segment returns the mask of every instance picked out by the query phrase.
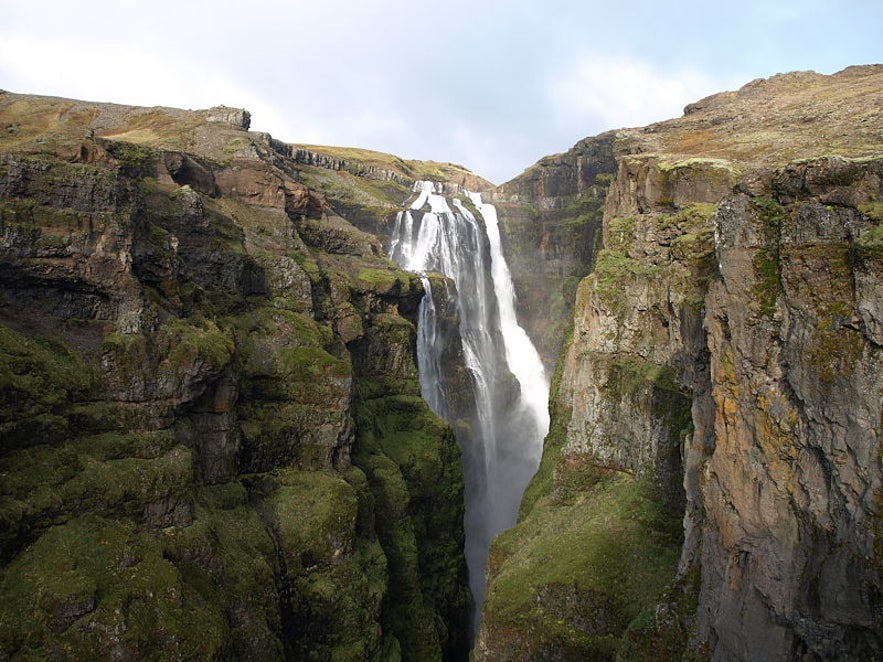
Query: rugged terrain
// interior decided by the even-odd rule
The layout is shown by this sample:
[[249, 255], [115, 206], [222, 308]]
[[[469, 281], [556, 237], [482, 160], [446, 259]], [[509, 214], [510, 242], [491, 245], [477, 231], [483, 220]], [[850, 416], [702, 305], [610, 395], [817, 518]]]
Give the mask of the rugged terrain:
[[395, 213], [420, 178], [481, 190], [498, 206], [504, 244], [519, 294], [519, 313], [553, 372], [552, 426], [540, 469], [526, 492], [518, 526], [498, 537], [491, 550], [487, 600], [474, 657], [485, 660], [862, 660], [883, 658], [881, 471], [883, 415], [883, 67], [870, 65], [827, 76], [806, 72], [781, 75], [690, 104], [680, 119], [590, 137], [496, 189], [458, 165], [408, 161], [366, 150], [288, 145], [248, 129], [248, 112], [222, 107], [201, 111], [124, 107], [0, 92], [0, 659], [464, 659], [468, 645], [468, 606], [462, 536], [463, 487], [454, 435], [420, 400], [413, 347], [421, 280], [394, 267], [383, 255]]
[[[415, 318], [423, 287], [417, 277], [393, 268], [376, 237], [359, 230], [335, 212], [322, 192], [303, 184], [306, 153], [248, 130], [248, 112], [222, 107], [200, 112], [130, 107], [0, 93], [0, 561], [0, 659], [412, 659], [462, 659], [467, 649], [469, 603], [463, 547], [463, 482], [454, 434], [421, 400], [414, 356]], [[389, 206], [407, 197], [405, 177], [370, 180]]]
[[499, 537], [492, 548], [488, 595], [477, 657], [486, 660], [683, 659], [746, 660], [863, 660], [883, 657], [883, 618], [880, 529], [883, 375], [880, 367], [883, 276], [883, 66], [851, 68], [831, 77], [807, 72], [776, 76], [689, 105], [683, 118], [588, 139], [566, 154], [545, 159], [497, 192], [544, 219], [557, 212], [567, 225], [575, 217], [566, 212], [606, 188], [599, 242], [575, 297], [573, 321], [553, 382], [552, 425], [540, 470], [525, 495], [519, 526]]

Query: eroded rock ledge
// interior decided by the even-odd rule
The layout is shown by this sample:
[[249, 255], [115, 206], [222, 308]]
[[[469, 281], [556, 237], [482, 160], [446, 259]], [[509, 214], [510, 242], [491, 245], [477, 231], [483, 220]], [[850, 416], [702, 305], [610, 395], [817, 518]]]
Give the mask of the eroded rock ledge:
[[[880, 525], [881, 461], [880, 413], [883, 409], [880, 331], [883, 200], [883, 150], [880, 117], [869, 110], [881, 105], [883, 66], [851, 68], [831, 77], [807, 72], [779, 76], [692, 104], [683, 118], [617, 133], [611, 144], [616, 173], [605, 198], [601, 245], [591, 254], [591, 272], [576, 292], [572, 329], [559, 362], [552, 395], [553, 418], [541, 468], [525, 496], [520, 525], [494, 542], [478, 659], [711, 659], [715, 660], [872, 659], [882, 656]], [[548, 204], [532, 172], [504, 189], [528, 191], [523, 204]], [[565, 156], [540, 162], [544, 172]]]
[[462, 659], [465, 655], [469, 603], [463, 547], [462, 476], [454, 434], [421, 400], [414, 355], [415, 316], [423, 292], [420, 279], [390, 266], [377, 239], [336, 214], [324, 195], [302, 183], [297, 166], [268, 135], [248, 133], [248, 113], [224, 107], [195, 112], [102, 105], [3, 93], [0, 101], [0, 364], [0, 658], [89, 659]]

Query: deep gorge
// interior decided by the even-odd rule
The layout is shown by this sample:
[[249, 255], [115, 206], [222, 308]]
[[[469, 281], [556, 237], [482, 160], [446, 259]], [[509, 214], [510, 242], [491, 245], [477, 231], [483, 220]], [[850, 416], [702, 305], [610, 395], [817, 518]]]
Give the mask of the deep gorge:
[[128, 107], [0, 92], [0, 659], [474, 660], [862, 660], [883, 657], [880, 517], [883, 380], [880, 370], [883, 144], [880, 65], [825, 76], [804, 72], [777, 76], [692, 103], [681, 118], [587, 138], [497, 188], [457, 165], [405, 160], [367, 150], [295, 146], [249, 130], [248, 112], [224, 107], [201, 111]]

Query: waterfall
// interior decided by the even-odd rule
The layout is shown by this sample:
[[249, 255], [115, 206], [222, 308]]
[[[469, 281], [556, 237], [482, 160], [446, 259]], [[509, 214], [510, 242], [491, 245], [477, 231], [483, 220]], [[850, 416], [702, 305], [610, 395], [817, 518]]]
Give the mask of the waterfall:
[[[544, 439], [549, 427], [548, 403], [549, 387], [538, 353], [516, 317], [514, 287], [502, 251], [495, 207], [482, 202], [480, 194], [464, 191], [460, 197], [443, 195], [443, 187], [432, 182], [417, 182], [413, 190], [417, 195], [407, 210], [397, 213], [389, 253], [403, 268], [421, 273], [426, 294], [420, 308], [418, 324], [418, 365], [423, 396], [435, 412], [453, 423], [462, 452], [465, 483], [465, 507], [466, 555], [476, 612], [472, 627], [477, 628], [485, 592], [485, 570], [490, 542], [494, 536], [515, 523], [523, 491], [538, 465]], [[471, 390], [469, 423], [463, 424], [464, 411], [455, 411], [443, 386], [450, 381], [449, 366], [442, 358], [441, 324], [437, 311], [437, 294], [453, 299], [459, 316], [459, 340]], [[434, 293], [427, 274], [433, 272], [447, 277], [453, 285], [442, 293]], [[478, 212], [476, 216], [465, 203], [464, 199]]]
[[418, 370], [422, 396], [426, 400], [433, 412], [443, 418], [447, 418], [447, 410], [444, 393], [442, 387], [442, 371], [439, 352], [432, 350], [440, 345], [440, 335], [435, 304], [429, 279], [424, 275], [422, 278], [425, 294], [419, 310], [418, 322], [417, 345]]

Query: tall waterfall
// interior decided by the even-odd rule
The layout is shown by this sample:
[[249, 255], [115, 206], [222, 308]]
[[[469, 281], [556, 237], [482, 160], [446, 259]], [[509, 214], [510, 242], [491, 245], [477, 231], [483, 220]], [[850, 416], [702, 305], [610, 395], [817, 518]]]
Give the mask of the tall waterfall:
[[[459, 334], [463, 360], [469, 372], [473, 420], [466, 424], [459, 420], [454, 426], [462, 451], [465, 482], [465, 509], [466, 555], [476, 612], [472, 625], [477, 628], [485, 593], [485, 569], [492, 537], [515, 523], [523, 491], [539, 464], [543, 440], [549, 428], [548, 402], [549, 386], [537, 351], [516, 318], [514, 287], [502, 251], [495, 207], [482, 202], [480, 194], [463, 191], [461, 196], [445, 196], [443, 186], [432, 182], [417, 182], [414, 188], [416, 197], [407, 209], [397, 215], [389, 254], [405, 269], [422, 273], [426, 293], [420, 310], [418, 336], [418, 360], [423, 396], [435, 412], [453, 423], [460, 413], [453, 411], [451, 400], [463, 401], [463, 394], [446, 392], [447, 368], [441, 354], [444, 343], [436, 308], [437, 294], [454, 299], [459, 316]], [[447, 276], [452, 285], [443, 293], [435, 293], [426, 274], [432, 272]], [[464, 203], [465, 198], [478, 213], [477, 217]]]

